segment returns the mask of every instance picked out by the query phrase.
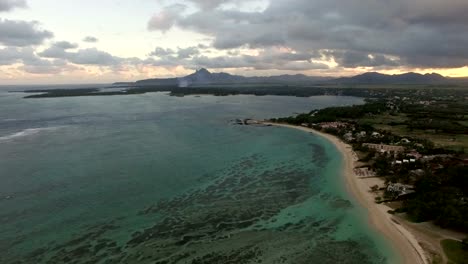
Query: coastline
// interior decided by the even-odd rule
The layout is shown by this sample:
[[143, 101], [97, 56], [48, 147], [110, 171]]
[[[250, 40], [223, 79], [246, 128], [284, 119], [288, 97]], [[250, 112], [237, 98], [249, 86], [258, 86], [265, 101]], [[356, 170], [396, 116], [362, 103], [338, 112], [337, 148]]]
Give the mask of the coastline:
[[428, 264], [426, 253], [420, 245], [414, 234], [410, 231], [398, 222], [400, 221], [386, 211], [391, 210], [391, 208], [383, 204], [379, 204], [375, 203], [373, 194], [369, 191], [371, 186], [376, 184], [383, 185], [383, 180], [379, 178], [358, 178], [353, 172], [357, 158], [351, 147], [336, 137], [310, 128], [285, 124], [272, 123], [268, 122], [263, 122], [263, 124], [300, 130], [318, 135], [333, 143], [342, 155], [344, 160], [343, 169], [343, 174], [346, 184], [346, 188], [357, 201], [367, 210], [369, 222], [373, 228], [382, 234], [388, 240], [395, 251], [400, 255], [400, 259], [405, 263], [412, 264]]

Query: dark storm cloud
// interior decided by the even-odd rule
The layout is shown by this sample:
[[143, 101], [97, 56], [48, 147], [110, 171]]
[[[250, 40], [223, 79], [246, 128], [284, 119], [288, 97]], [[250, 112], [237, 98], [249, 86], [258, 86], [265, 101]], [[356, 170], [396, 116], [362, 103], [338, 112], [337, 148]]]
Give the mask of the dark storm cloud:
[[95, 43], [99, 41], [98, 38], [92, 36], [88, 36], [84, 38], [83, 41], [86, 42], [91, 43]]
[[23, 47], [33, 45], [37, 45], [42, 44], [45, 40], [53, 37], [53, 33], [49, 31], [38, 28], [38, 22], [32, 21], [32, 22], [3, 19], [0, 18], [0, 44], [7, 46], [12, 46]]
[[[320, 52], [332, 54], [335, 60], [344, 67], [373, 66], [392, 66], [401, 65], [421, 67], [460, 67], [468, 64], [468, 1], [464, 0], [448, 0], [444, 1], [428, 0], [350, 0], [346, 1], [336, 0], [275, 0], [262, 12], [246, 12], [216, 8], [225, 1], [194, 1], [204, 8], [189, 14], [178, 13], [167, 20], [161, 15], [159, 22], [165, 31], [175, 25], [181, 28], [208, 35], [213, 39], [212, 45], [218, 49], [231, 49], [240, 47], [263, 48], [278, 46], [290, 48], [300, 53]], [[150, 29], [158, 30], [157, 26]]]
[[0, 0], [0, 12], [7, 12], [12, 10], [16, 8], [23, 8], [27, 6], [26, 1], [24, 0]]

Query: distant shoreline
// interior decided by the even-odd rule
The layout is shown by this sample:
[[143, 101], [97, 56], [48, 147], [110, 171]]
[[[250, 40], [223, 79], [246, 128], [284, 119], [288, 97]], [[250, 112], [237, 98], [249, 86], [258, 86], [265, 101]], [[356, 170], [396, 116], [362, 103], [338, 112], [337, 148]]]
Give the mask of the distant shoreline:
[[368, 179], [361, 179], [356, 176], [353, 171], [357, 159], [354, 152], [350, 146], [334, 136], [309, 128], [278, 123], [262, 122], [265, 124], [280, 127], [290, 128], [300, 130], [306, 132], [313, 133], [322, 137], [333, 143], [342, 155], [344, 160], [343, 173], [347, 189], [363, 207], [367, 209], [369, 222], [376, 230], [384, 235], [387, 240], [391, 242], [393, 249], [400, 255], [400, 259], [405, 263], [410, 264], [428, 264], [426, 254], [412, 233], [398, 223], [398, 220], [386, 212], [392, 209], [384, 204], [377, 204], [374, 200], [374, 195], [369, 192], [370, 186], [384, 182], [380, 179], [376, 178]]

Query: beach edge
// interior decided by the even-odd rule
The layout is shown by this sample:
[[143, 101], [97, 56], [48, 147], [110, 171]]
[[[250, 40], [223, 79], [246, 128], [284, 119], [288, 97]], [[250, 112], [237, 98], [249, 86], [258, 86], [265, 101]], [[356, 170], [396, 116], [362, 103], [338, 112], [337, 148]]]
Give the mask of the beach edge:
[[372, 228], [382, 234], [390, 243], [393, 249], [400, 255], [400, 259], [406, 264], [429, 264], [426, 253], [412, 233], [398, 222], [398, 220], [388, 213], [391, 208], [383, 204], [379, 204], [375, 203], [375, 197], [369, 190], [369, 186], [361, 179], [356, 176], [353, 171], [357, 160], [352, 147], [333, 135], [321, 132], [314, 129], [305, 127], [279, 123], [263, 122], [263, 124], [277, 127], [281, 127], [299, 130], [305, 132], [312, 133], [324, 138], [333, 144], [343, 157], [343, 169], [342, 174], [346, 186], [346, 190], [354, 197], [359, 204], [367, 210], [367, 217]]

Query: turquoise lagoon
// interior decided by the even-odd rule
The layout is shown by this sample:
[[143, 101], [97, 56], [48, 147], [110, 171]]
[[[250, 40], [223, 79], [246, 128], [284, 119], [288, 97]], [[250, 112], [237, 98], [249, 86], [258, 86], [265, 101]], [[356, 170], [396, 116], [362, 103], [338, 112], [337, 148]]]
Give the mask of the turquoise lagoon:
[[266, 118], [284, 116], [323, 107], [364, 103], [360, 98], [326, 96], [306, 98], [267, 96], [234, 96], [224, 97], [204, 96], [172, 97], [163, 93], [128, 96], [43, 99], [22, 100], [22, 94], [0, 92], [0, 263], [394, 263], [396, 258], [385, 240], [368, 225], [365, 209], [361, 208], [346, 191], [341, 174], [342, 157], [335, 147], [323, 138], [293, 129], [234, 125], [231, 120], [238, 118]]

